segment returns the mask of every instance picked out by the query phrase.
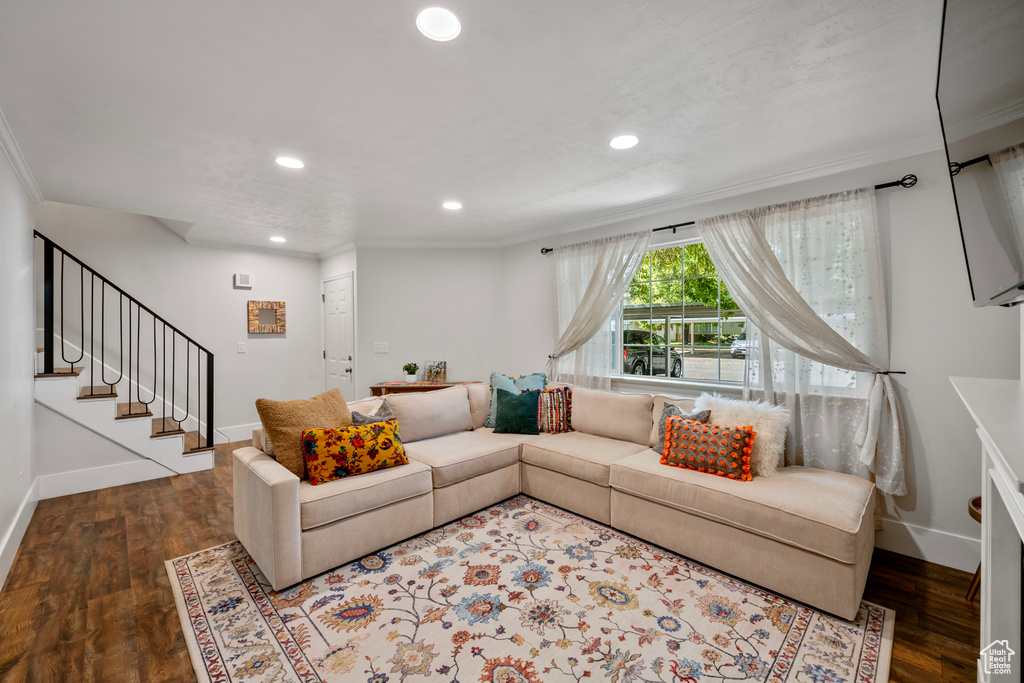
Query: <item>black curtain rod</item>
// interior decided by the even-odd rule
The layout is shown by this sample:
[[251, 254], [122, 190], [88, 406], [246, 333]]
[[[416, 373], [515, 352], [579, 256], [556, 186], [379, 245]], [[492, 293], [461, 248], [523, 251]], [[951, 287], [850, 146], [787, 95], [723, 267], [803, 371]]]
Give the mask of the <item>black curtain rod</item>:
[[[916, 185], [918, 179], [916, 175], [912, 174], [906, 174], [900, 180], [873, 186], [875, 190], [897, 187], [910, 188]], [[674, 234], [677, 228], [694, 225], [695, 221], [686, 222], [660, 227], [652, 229], [653, 232], [672, 230]], [[980, 158], [964, 163], [963, 166], [969, 165], [973, 163], [977, 163], [988, 158], [986, 154], [985, 158]], [[545, 255], [555, 250], [552, 248], [541, 248], [541, 254]]]
[[962, 169], [975, 164], [987, 161], [991, 163], [990, 156], [988, 154], [963, 162], [949, 162], [950, 174], [953, 176], [957, 176]]

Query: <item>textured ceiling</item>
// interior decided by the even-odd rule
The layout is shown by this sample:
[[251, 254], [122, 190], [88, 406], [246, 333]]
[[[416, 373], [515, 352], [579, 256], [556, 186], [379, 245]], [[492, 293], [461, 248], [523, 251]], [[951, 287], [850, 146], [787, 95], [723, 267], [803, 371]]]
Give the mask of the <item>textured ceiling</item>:
[[[939, 144], [934, 94], [942, 4], [933, 0], [699, 1], [457, 0], [446, 3], [462, 17], [462, 35], [447, 44], [426, 40], [414, 28], [415, 13], [429, 2], [306, 0], [299, 2], [236, 0], [161, 2], [4, 0], [0, 30], [0, 106], [45, 199], [153, 215], [189, 240], [270, 246], [269, 235], [285, 235], [288, 250], [319, 252], [349, 242], [508, 243], [743, 188], [907, 155]], [[624, 131], [640, 135], [640, 146], [620, 153], [607, 147], [608, 139]], [[272, 163], [279, 154], [305, 159], [306, 169], [288, 172]], [[466, 207], [456, 214], [439, 208], [444, 199], [459, 199]]]

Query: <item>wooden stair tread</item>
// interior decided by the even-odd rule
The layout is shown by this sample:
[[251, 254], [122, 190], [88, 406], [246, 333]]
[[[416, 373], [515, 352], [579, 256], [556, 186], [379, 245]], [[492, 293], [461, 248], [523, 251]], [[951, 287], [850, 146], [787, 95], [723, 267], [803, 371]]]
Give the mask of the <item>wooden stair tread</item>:
[[207, 445], [207, 441], [205, 437], [200, 435], [197, 431], [188, 431], [184, 437], [184, 454], [191, 454], [206, 451], [213, 450], [213, 445]]
[[53, 373], [37, 373], [34, 377], [39, 378], [66, 377], [79, 376], [83, 371], [84, 367], [77, 367], [73, 369], [69, 368], [55, 368]]
[[81, 400], [116, 398], [117, 394], [116, 389], [107, 385], [92, 386], [83, 387], [78, 397]]
[[117, 403], [117, 410], [116, 419], [131, 419], [143, 417], [152, 417], [152, 413], [149, 409], [148, 405], [137, 402], [129, 403]]
[[184, 434], [184, 430], [180, 428], [180, 424], [169, 417], [165, 418], [154, 418], [152, 422], [152, 429], [151, 438], [178, 435]]

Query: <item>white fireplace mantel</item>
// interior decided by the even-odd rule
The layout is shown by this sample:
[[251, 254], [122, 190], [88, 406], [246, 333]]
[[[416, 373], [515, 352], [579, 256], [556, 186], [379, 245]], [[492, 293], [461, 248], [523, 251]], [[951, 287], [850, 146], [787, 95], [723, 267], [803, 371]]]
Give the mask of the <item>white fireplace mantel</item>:
[[1022, 541], [1024, 537], [1024, 383], [1017, 380], [953, 377], [951, 381], [976, 423], [982, 450], [982, 552], [980, 652], [996, 641], [1004, 641], [1014, 655], [1011, 659], [1012, 671], [1011, 675], [992, 675], [985, 670], [985, 657], [981, 656], [978, 663], [978, 680], [983, 682], [1020, 681], [1024, 654], [1021, 649], [1022, 609]]

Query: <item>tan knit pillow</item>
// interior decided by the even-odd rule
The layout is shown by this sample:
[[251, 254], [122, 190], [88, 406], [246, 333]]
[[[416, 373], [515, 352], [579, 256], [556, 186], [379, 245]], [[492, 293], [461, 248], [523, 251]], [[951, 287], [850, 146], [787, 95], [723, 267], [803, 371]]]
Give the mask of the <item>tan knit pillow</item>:
[[273, 401], [258, 398], [256, 405], [267, 438], [273, 445], [274, 457], [286, 468], [301, 479], [307, 478], [302, 446], [302, 434], [305, 429], [326, 428], [338, 428], [351, 426], [351, 412], [339, 390], [336, 388], [307, 400]]

